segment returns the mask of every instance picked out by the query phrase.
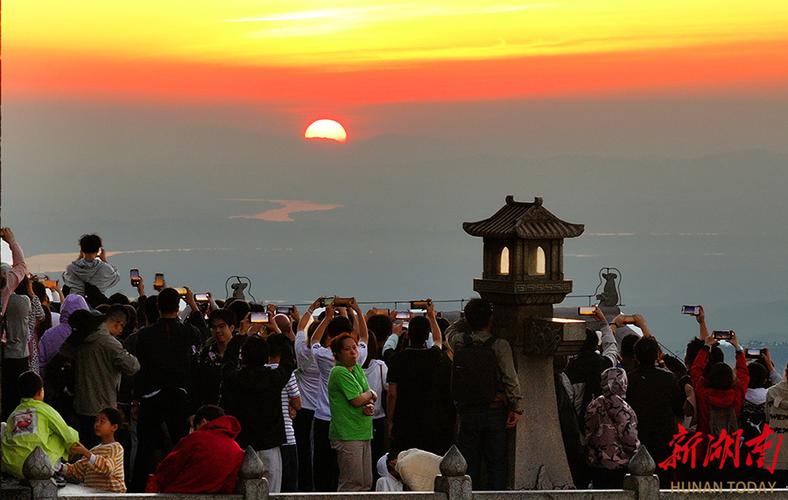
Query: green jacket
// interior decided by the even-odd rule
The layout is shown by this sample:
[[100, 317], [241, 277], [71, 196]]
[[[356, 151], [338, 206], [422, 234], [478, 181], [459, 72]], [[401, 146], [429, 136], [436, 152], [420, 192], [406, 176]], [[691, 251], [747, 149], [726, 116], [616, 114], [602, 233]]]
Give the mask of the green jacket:
[[23, 398], [7, 421], [7, 426], [2, 436], [2, 470], [22, 479], [22, 468], [25, 458], [39, 445], [54, 465], [59, 459], [68, 459], [68, 451], [75, 443], [79, 442], [79, 436], [76, 430], [68, 426], [58, 412], [46, 403], [30, 398]]

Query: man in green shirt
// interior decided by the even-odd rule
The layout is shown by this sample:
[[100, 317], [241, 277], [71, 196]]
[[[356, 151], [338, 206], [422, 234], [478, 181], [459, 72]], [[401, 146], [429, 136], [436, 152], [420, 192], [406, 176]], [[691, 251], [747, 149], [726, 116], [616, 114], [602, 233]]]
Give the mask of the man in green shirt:
[[[330, 374], [328, 384], [328, 393], [331, 412], [331, 420], [329, 432], [332, 448], [336, 450], [339, 469], [338, 491], [370, 491], [372, 484], [372, 460], [371, 455], [372, 417], [377, 396], [369, 387], [363, 368], [357, 364], [358, 354], [358, 347], [355, 339], [349, 333], [343, 333], [333, 339], [332, 348], [336, 363]], [[363, 321], [363, 317], [356, 320]]]
[[5, 431], [2, 436], [2, 470], [22, 480], [22, 467], [26, 458], [39, 445], [53, 464], [53, 469], [58, 470], [60, 459], [67, 459], [70, 451], [76, 447], [80, 447], [78, 432], [67, 425], [59, 413], [43, 401], [44, 397], [43, 380], [34, 372], [28, 371], [21, 374], [18, 379], [18, 384], [21, 401], [9, 417]]

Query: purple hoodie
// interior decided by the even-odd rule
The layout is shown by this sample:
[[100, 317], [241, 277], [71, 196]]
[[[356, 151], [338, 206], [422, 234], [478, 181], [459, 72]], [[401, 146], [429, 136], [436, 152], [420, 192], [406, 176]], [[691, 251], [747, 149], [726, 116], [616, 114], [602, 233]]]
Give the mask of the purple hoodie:
[[71, 328], [68, 323], [68, 319], [72, 313], [78, 310], [89, 310], [89, 307], [84, 297], [76, 294], [69, 294], [64, 300], [60, 309], [60, 324], [52, 327], [44, 332], [39, 342], [39, 363], [42, 374], [46, 366], [59, 351], [62, 345], [72, 332]]

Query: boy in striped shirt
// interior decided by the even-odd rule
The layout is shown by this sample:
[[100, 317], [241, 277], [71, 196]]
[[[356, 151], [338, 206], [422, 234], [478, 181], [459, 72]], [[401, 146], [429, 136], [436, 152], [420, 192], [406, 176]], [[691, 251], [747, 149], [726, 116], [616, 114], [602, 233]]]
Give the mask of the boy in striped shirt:
[[102, 443], [88, 450], [80, 444], [73, 451], [84, 456], [74, 464], [64, 464], [63, 472], [66, 477], [80, 482], [84, 482], [85, 486], [98, 490], [116, 493], [125, 493], [126, 489], [124, 473], [124, 450], [121, 444], [115, 441], [115, 434], [123, 421], [123, 414], [115, 408], [104, 408], [96, 417], [94, 427], [95, 433]]

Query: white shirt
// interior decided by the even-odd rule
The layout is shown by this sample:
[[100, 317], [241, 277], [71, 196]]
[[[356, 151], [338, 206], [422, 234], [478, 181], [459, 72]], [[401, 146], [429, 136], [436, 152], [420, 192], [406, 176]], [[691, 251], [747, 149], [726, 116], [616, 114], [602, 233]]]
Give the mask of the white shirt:
[[302, 408], [315, 412], [320, 403], [321, 378], [319, 369], [313, 358], [311, 350], [307, 344], [306, 332], [302, 330], [297, 332], [295, 340], [295, 351], [297, 364], [298, 368], [295, 372], [297, 381], [300, 389], [302, 401]]
[[373, 419], [382, 418], [386, 416], [383, 408], [382, 399], [383, 391], [388, 389], [388, 385], [386, 381], [388, 369], [386, 364], [378, 358], [370, 361], [369, 365], [364, 369], [368, 382], [369, 387], [376, 392], [379, 396], [375, 403], [375, 412], [373, 415]]
[[[296, 443], [292, 420], [290, 416], [289, 405], [290, 399], [293, 398], [300, 397], [299, 389], [296, 380], [295, 374], [292, 374], [288, 382], [282, 390], [281, 397], [282, 410], [286, 435], [286, 445], [295, 445]], [[264, 366], [275, 369], [280, 365], [277, 363], [269, 363]]]

